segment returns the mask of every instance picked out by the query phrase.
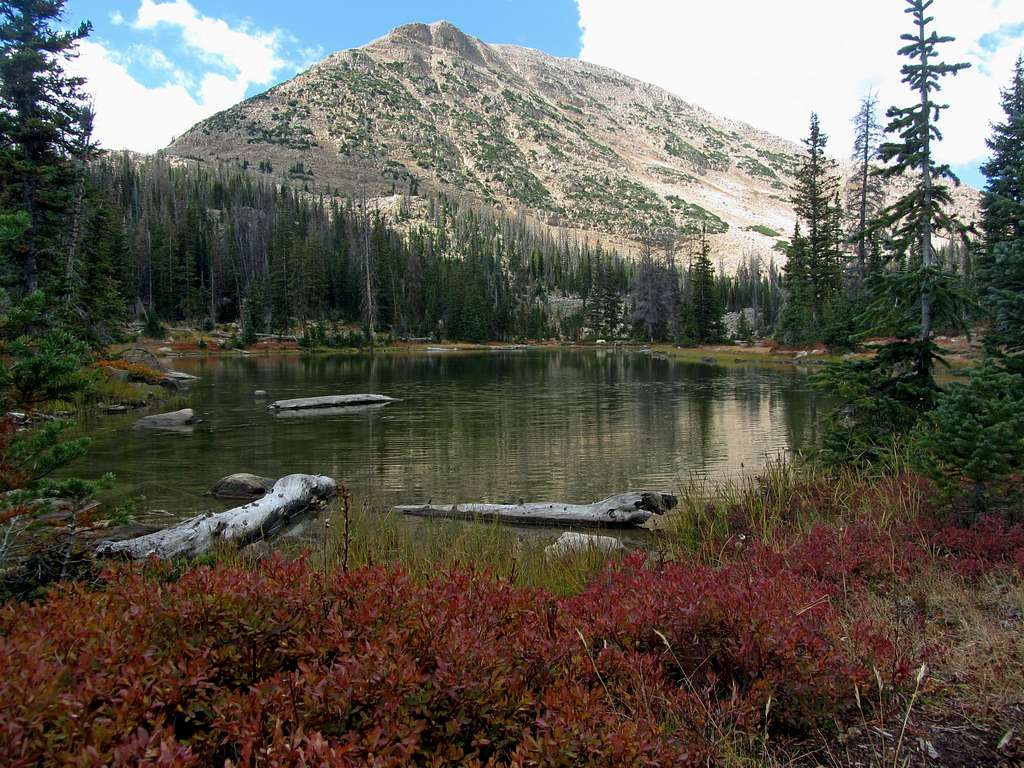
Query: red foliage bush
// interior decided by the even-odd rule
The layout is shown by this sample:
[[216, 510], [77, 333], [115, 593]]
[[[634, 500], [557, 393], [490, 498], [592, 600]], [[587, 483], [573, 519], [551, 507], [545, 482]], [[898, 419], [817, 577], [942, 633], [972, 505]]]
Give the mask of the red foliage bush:
[[872, 666], [887, 668], [889, 646], [866, 626], [849, 631], [829, 601], [830, 582], [766, 555], [763, 563], [732, 564], [719, 569], [677, 563], [655, 572], [631, 558], [580, 596], [560, 601], [543, 592], [512, 587], [485, 576], [454, 572], [420, 586], [396, 570], [372, 569], [322, 575], [303, 562], [272, 561], [254, 572], [223, 567], [193, 569], [171, 582], [158, 569], [116, 568], [99, 590], [67, 585], [35, 606], [8, 605], [0, 609], [0, 752], [9, 766], [45, 764], [268, 765], [638, 765], [705, 765], [713, 752], [716, 731], [733, 724], [781, 732], [805, 729], [852, 702], [854, 684], [866, 682]]
[[962, 527], [950, 525], [934, 529], [931, 534], [930, 541], [941, 555], [948, 560], [953, 568], [964, 576], [975, 577], [997, 570], [1014, 569], [1024, 572], [1024, 524], [1013, 524], [995, 516], [981, 516], [971, 527]]

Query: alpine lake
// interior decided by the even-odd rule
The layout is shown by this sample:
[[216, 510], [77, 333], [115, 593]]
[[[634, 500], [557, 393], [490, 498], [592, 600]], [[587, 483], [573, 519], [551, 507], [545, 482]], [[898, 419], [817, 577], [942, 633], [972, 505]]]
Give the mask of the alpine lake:
[[[348, 486], [356, 503], [384, 513], [393, 504], [544, 501], [591, 502], [625, 490], [662, 490], [677, 493], [693, 480], [717, 481], [757, 471], [770, 459], [798, 450], [808, 442], [824, 401], [813, 390], [808, 375], [792, 365], [686, 363], [638, 349], [583, 349], [559, 348], [337, 355], [267, 354], [175, 358], [168, 361], [175, 369], [200, 377], [189, 388], [152, 411], [83, 417], [78, 428], [94, 440], [88, 455], [70, 467], [68, 472], [93, 479], [111, 471], [117, 476], [109, 496], [134, 500], [140, 521], [166, 525], [203, 511], [225, 509], [241, 503], [214, 500], [206, 492], [219, 478], [242, 471], [273, 478], [293, 473], [325, 474]], [[347, 393], [380, 393], [402, 400], [383, 407], [272, 412], [267, 407], [273, 400]], [[202, 422], [184, 431], [132, 430], [133, 423], [143, 414], [191, 407]], [[306, 526], [302, 538], [316, 537], [316, 526]]]

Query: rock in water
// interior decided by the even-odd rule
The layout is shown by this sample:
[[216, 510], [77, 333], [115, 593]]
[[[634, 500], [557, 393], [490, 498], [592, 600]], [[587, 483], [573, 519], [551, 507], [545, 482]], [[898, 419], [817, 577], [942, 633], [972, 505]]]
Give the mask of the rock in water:
[[574, 532], [564, 532], [556, 542], [545, 548], [545, 555], [550, 558], [563, 557], [583, 552], [594, 552], [606, 554], [624, 550], [624, 545], [617, 538]]
[[143, 417], [133, 424], [133, 429], [148, 429], [181, 430], [198, 423], [200, 419], [196, 418], [192, 409], [187, 408], [182, 410], [161, 414], [155, 414]]
[[253, 394], [254, 394], [254, 397], [259, 398], [266, 398], [268, 393], [264, 390], [255, 390]]
[[214, 497], [224, 499], [254, 499], [262, 497], [273, 488], [275, 480], [248, 473], [236, 473], [223, 478], [212, 486], [209, 493]]
[[289, 399], [276, 401], [268, 405], [268, 410], [295, 410], [319, 408], [332, 408], [371, 405], [384, 404], [399, 402], [397, 399], [377, 394], [352, 394]]

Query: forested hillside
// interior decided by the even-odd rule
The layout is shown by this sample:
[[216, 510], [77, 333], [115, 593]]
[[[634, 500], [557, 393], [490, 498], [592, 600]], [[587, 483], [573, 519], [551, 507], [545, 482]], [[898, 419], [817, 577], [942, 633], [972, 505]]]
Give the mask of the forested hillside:
[[724, 308], [760, 307], [758, 324], [770, 328], [781, 301], [779, 275], [772, 264], [742, 264], [735, 275], [725, 277], [702, 252], [702, 236], [689, 237], [685, 262], [652, 238], [637, 262], [586, 243], [553, 236], [526, 221], [469, 209], [445, 197], [400, 197], [366, 200], [337, 195], [328, 197], [246, 174], [236, 167], [116, 154], [101, 158], [90, 166], [88, 180], [98, 210], [124, 224], [108, 227], [109, 243], [86, 260], [100, 259], [117, 278], [119, 289], [112, 303], [129, 308], [134, 316], [197, 325], [238, 321], [248, 333], [280, 332], [326, 321], [355, 322], [370, 330], [408, 337], [478, 340], [525, 338], [638, 335], [650, 339], [698, 340], [703, 334], [686, 323], [694, 305], [693, 275], [697, 275], [698, 291], [713, 295], [718, 316]]

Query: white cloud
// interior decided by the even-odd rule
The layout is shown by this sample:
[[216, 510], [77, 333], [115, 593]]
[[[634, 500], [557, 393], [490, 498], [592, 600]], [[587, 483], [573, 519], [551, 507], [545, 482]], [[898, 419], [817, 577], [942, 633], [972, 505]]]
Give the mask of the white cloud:
[[183, 132], [192, 125], [223, 107], [203, 99], [195, 99], [182, 84], [172, 82], [156, 87], [147, 87], [134, 78], [123, 63], [100, 43], [86, 40], [79, 44], [80, 55], [67, 69], [88, 78], [87, 89], [94, 97], [96, 113], [94, 134], [103, 147], [113, 149], [125, 148], [145, 152], [152, 152], [165, 146], [175, 136]]
[[[87, 78], [86, 90], [93, 95], [96, 110], [95, 135], [102, 147], [152, 152], [164, 146], [199, 121], [244, 99], [251, 86], [266, 86], [275, 82], [282, 73], [299, 69], [300, 63], [289, 61], [280, 51], [293, 40], [281, 31], [261, 31], [246, 23], [234, 26], [221, 19], [204, 16], [186, 0], [141, 0], [136, 17], [129, 26], [135, 34], [151, 37], [156, 30], [170, 30], [180, 36], [180, 45], [173, 50], [162, 49], [148, 43], [132, 43], [118, 50], [95, 38], [80, 43], [80, 56], [68, 64], [69, 71]], [[140, 69], [147, 70], [146, 82], [164, 80], [154, 87], [140, 82]], [[110, 18], [115, 25], [124, 25], [124, 17], [117, 13]]]
[[277, 31], [265, 32], [253, 29], [233, 28], [224, 20], [203, 16], [186, 0], [171, 0], [164, 2], [142, 0], [133, 27], [139, 30], [152, 30], [164, 25], [180, 30], [185, 44], [204, 59], [232, 70], [240, 78], [255, 84], [272, 83], [276, 72], [288, 63], [278, 53], [281, 33]]
[[[582, 33], [582, 58], [665, 87], [682, 98], [717, 113], [794, 140], [804, 137], [810, 112], [817, 110], [830, 137], [833, 154], [846, 155], [853, 139], [850, 120], [867, 88], [879, 90], [883, 105], [906, 103], [907, 93], [900, 82], [898, 48], [909, 21], [899, 0], [864, 0], [858, 4], [805, 0], [630, 0], [578, 0]], [[939, 0], [930, 8], [940, 34], [957, 36], [957, 41], [943, 47], [945, 61], [971, 61], [972, 69], [944, 81], [942, 99], [952, 105], [940, 122], [945, 138], [938, 155], [951, 164], [973, 164], [986, 155], [985, 141], [991, 121], [998, 118], [998, 91], [1008, 83], [1013, 62], [1024, 44], [1024, 6], [1015, 0]]]

